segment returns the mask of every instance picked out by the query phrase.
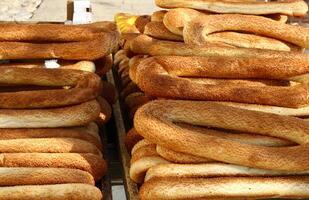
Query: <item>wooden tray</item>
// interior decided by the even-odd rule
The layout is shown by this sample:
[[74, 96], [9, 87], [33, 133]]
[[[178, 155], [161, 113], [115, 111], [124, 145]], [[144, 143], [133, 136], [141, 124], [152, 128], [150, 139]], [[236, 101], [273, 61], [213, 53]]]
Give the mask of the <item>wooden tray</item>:
[[[113, 106], [113, 113], [115, 121], [115, 123], [117, 131], [117, 137], [119, 157], [122, 165], [122, 169], [123, 181], [125, 189], [127, 199], [130, 200], [137, 200], [139, 199], [138, 194], [138, 186], [131, 180], [129, 175], [130, 161], [130, 156], [127, 151], [125, 146], [124, 141], [126, 134], [127, 131], [129, 127], [129, 120], [126, 120], [124, 117], [125, 114], [122, 112], [121, 105], [119, 100], [117, 100], [117, 101]], [[119, 91], [117, 78], [111, 70], [107, 75], [107, 80], [114, 85], [115, 85], [117, 90]]]

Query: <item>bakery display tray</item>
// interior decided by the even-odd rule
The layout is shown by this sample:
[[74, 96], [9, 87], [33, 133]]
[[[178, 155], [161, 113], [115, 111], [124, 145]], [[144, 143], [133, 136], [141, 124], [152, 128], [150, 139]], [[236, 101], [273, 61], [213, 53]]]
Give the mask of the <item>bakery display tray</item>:
[[[123, 105], [121, 97], [120, 99], [119, 97], [117, 101], [113, 106], [113, 116], [117, 134], [116, 136], [118, 149], [118, 153], [121, 165], [122, 177], [126, 195], [127, 199], [128, 200], [138, 200], [138, 188], [137, 184], [133, 182], [130, 178], [129, 174], [130, 162], [130, 156], [127, 151], [125, 146], [124, 141], [126, 134], [126, 133], [132, 125], [126, 114], [126, 113], [123, 112], [124, 110], [122, 106]], [[114, 84], [118, 92], [119, 90], [119, 80], [115, 72], [111, 71], [107, 74], [107, 79], [110, 83]]]

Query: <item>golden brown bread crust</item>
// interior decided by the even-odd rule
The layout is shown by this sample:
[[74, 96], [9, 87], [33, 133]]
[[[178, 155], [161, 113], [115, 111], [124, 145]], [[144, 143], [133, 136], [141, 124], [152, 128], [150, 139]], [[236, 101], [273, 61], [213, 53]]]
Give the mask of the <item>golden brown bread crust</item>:
[[[84, 24], [80, 26], [82, 26], [99, 29], [101, 29], [101, 32], [106, 32], [110, 34], [113, 38], [114, 43], [113, 44], [111, 47], [111, 53], [116, 53], [119, 49], [119, 45], [120, 33], [117, 26], [115, 22], [105, 21], [98, 21], [100, 22], [96, 22], [89, 24]], [[107, 54], [106, 56], [108, 56]]]
[[69, 128], [42, 128], [30, 129], [26, 129], [18, 128], [20, 129], [12, 128], [7, 129], [5, 128], [1, 128], [0, 131], [0, 140], [22, 139], [39, 138], [73, 138], [80, 139], [86, 141], [87, 141], [93, 144], [100, 150], [104, 149], [103, 148], [102, 144], [99, 139], [98, 139], [90, 133], [89, 133], [85, 127], [73, 127]]
[[81, 139], [69, 138], [24, 138], [22, 139], [18, 139], [0, 140], [0, 153], [91, 153], [97, 155], [101, 154], [100, 150], [94, 145], [86, 141], [80, 140]]
[[138, 29], [140, 33], [144, 33], [145, 28], [146, 24], [147, 24], [151, 21], [151, 17], [148, 15], [144, 15], [137, 17], [137, 18], [135, 22], [135, 25], [137, 29]]
[[[249, 133], [230, 132], [226, 131], [223, 133], [219, 131], [207, 129], [186, 124], [177, 123], [177, 125], [188, 131], [192, 130], [196, 131], [200, 133], [227, 139], [234, 141], [240, 142], [246, 144], [250, 144], [259, 146], [278, 147], [288, 146], [292, 146], [296, 145], [295, 143], [285, 140], [277, 138]], [[175, 163], [190, 164], [199, 163], [203, 163], [216, 162], [210, 159], [192, 155], [184, 153], [177, 152], [167, 148], [157, 145], [156, 149], [158, 154], [165, 159], [171, 162]]]
[[138, 55], [133, 57], [132, 57], [129, 62], [129, 75], [131, 80], [136, 83], [135, 80], [136, 82], [136, 76], [135, 78], [137, 68], [141, 61], [144, 60], [147, 56], [142, 55]]
[[171, 32], [167, 29], [163, 23], [164, 22], [150, 22], [146, 24], [145, 28], [143, 33], [147, 35], [151, 36], [158, 39], [168, 40], [175, 41], [183, 41], [183, 37], [175, 34]]
[[191, 125], [184, 123], [177, 123], [177, 125], [188, 131], [193, 130], [198, 132], [202, 134], [205, 134], [230, 140], [243, 143], [246, 144], [250, 144], [258, 146], [275, 147], [280, 147], [295, 146], [296, 144], [297, 143], [287, 140], [276, 137], [273, 137], [251, 133], [246, 132], [232, 131], [225, 130], [224, 133], [221, 131], [208, 129], [204, 127]]
[[0, 167], [22, 167], [31, 168], [36, 167], [43, 168], [47, 167], [48, 168], [68, 168], [77, 169], [85, 171], [89, 173], [93, 176], [96, 181], [103, 177], [107, 171], [107, 165], [105, 160], [100, 156], [88, 153], [2, 153], [0, 156], [1, 160], [0, 161]]
[[74, 64], [71, 64], [60, 66], [60, 69], [66, 69], [75, 70], [79, 70], [95, 73], [96, 71], [96, 67], [94, 63], [90, 61], [81, 61]]
[[110, 28], [104, 25], [102, 27], [102, 23], [97, 23], [86, 25], [75, 25], [53, 24], [21, 24], [9, 23], [5, 23], [0, 25], [0, 29], [3, 30], [0, 35], [0, 41], [12, 41], [16, 42], [18, 41], [41, 42], [70, 42], [85, 41], [95, 39], [99, 34], [105, 35], [109, 35], [111, 31], [115, 31], [111, 26]]
[[119, 34], [117, 26], [115, 22], [107, 21], [97, 21], [99, 22], [95, 22], [88, 24], [84, 24], [78, 25], [84, 27], [88, 27], [92, 28], [101, 29], [101, 31], [114, 32], [115, 34]]
[[129, 130], [125, 138], [124, 142], [128, 152], [130, 154], [132, 149], [139, 141], [143, 139], [143, 137], [138, 134], [134, 128], [133, 128]]
[[[303, 48], [296, 46], [286, 42], [283, 42], [279, 40], [273, 38], [261, 36], [259, 35], [242, 33], [234, 32], [217, 32], [219, 33], [214, 33], [207, 36], [207, 42], [220, 42], [235, 46], [235, 47], [248, 48], [266, 49], [280, 51], [293, 51], [302, 52]], [[190, 39], [184, 42], [190, 43], [192, 41], [190, 35]], [[205, 43], [201, 41], [200, 41], [198, 42]]]
[[[238, 31], [242, 32], [251, 33], [276, 39], [291, 43], [304, 48], [309, 48], [309, 30], [304, 27], [300, 26], [295, 26], [274, 21], [274, 20], [259, 16], [244, 15], [234, 14], [226, 14], [222, 15], [206, 15], [201, 19], [197, 19], [192, 21], [184, 26], [183, 35], [185, 43], [201, 45], [210, 41], [206, 38], [210, 35], [214, 33], [226, 31]], [[228, 40], [230, 37], [227, 37]]]
[[70, 106], [60, 108], [40, 109], [0, 109], [0, 128], [45, 128], [64, 127], [79, 126], [85, 125], [97, 119], [100, 113], [100, 106], [96, 100], [92, 100], [78, 105]]
[[224, 0], [226, 1], [198, 0], [193, 1], [189, 0], [155, 0], [157, 6], [164, 8], [176, 8], [180, 7], [185, 8], [190, 8], [200, 10], [204, 10], [213, 12], [218, 13], [237, 13], [258, 15], [265, 14], [273, 14], [278, 13], [291, 16], [303, 16], [307, 13], [308, 9], [308, 5], [302, 0], [289, 0], [269, 2], [249, 1], [234, 1]]
[[95, 137], [98, 141], [101, 141], [101, 138], [99, 134], [99, 129], [98, 125], [94, 122], [92, 122], [87, 125], [83, 127], [81, 127], [82, 130], [90, 134]]
[[242, 177], [247, 176], [251, 177], [258, 176], [270, 177], [275, 176], [280, 176], [303, 175], [308, 175], [308, 171], [304, 172], [297, 173], [293, 172], [287, 172], [267, 170], [258, 169], [245, 167], [241, 166], [222, 163], [217, 163], [195, 164], [174, 164], [162, 164], [155, 166], [151, 167], [147, 172], [145, 178], [145, 182], [153, 178], [161, 177], [162, 178], [176, 177], [179, 178], [202, 178], [225, 177]]
[[9, 93], [4, 92], [0, 93], [0, 108], [39, 108], [58, 107], [79, 104], [96, 98], [100, 92], [101, 86], [101, 79], [96, 74], [77, 70], [46, 69], [34, 68], [30, 69], [20, 68], [4, 68], [4, 67], [0, 69], [0, 74], [2, 74], [0, 81], [2, 84], [15, 85], [19, 86], [24, 85], [42, 86], [51, 87], [61, 87], [68, 86], [72, 88], [68, 89], [56, 89], [32, 91], [11, 92]]
[[114, 61], [113, 61], [115, 66], [117, 67], [118, 64], [123, 60], [127, 58], [128, 58], [128, 52], [129, 50], [122, 49], [118, 51], [114, 56]]
[[[126, 80], [127, 77], [129, 77], [129, 67], [127, 63], [127, 67], [123, 68], [123, 70], [117, 75], [119, 76], [121, 80]], [[127, 85], [122, 85], [124, 87]]]
[[154, 22], [154, 21], [158, 22], [162, 22], [164, 17], [167, 12], [167, 10], [161, 10], [153, 12], [153, 14], [151, 16], [151, 21]]
[[[238, 57], [234, 58], [230, 57], [226, 58], [220, 57], [200, 57], [196, 56], [192, 57], [176, 56], [158, 56], [154, 59], [163, 66], [168, 72], [170, 74], [181, 77], [202, 77], [217, 78], [240, 79], [275, 79], [280, 80], [285, 79], [287, 80], [292, 77], [308, 73], [309, 71], [309, 62], [301, 56], [290, 57], [286, 59], [282, 58], [266, 58], [262, 59], [258, 58], [254, 58]], [[305, 58], [309, 59], [309, 57]]]
[[131, 59], [128, 58], [123, 59], [121, 62], [120, 62], [118, 66], [118, 71], [117, 69], [119, 76], [120, 76], [123, 71], [127, 69], [126, 68], [130, 67], [129, 66], [129, 60]]
[[30, 200], [28, 199], [37, 200], [41, 199], [48, 200], [102, 200], [102, 193], [97, 187], [85, 184], [58, 184], [56, 185], [47, 185], [33, 186], [35, 185], [28, 186], [0, 187], [0, 199], [3, 200]]
[[107, 22], [100, 22], [88, 25], [71, 25], [49, 24], [17, 24], [7, 23], [1, 25], [1, 29], [5, 30], [0, 35], [0, 59], [38, 59], [55, 58], [69, 60], [94, 60], [104, 56], [106, 56], [113, 52], [118, 46], [119, 34], [114, 24]]
[[77, 42], [59, 43], [36, 43], [14, 42], [0, 42], [0, 58], [3, 59], [53, 59], [76, 60], [95, 60], [108, 55], [112, 52], [115, 47], [117, 43], [114, 39], [104, 35], [100, 35], [100, 36], [92, 40], [88, 41]]
[[156, 150], [156, 144], [149, 144], [144, 146], [143, 146], [135, 150], [131, 157], [131, 161], [130, 159], [131, 164], [145, 157], [149, 157], [158, 156], [158, 154]]
[[[188, 34], [185, 41], [189, 43], [193, 41], [196, 43], [201, 44], [205, 42], [221, 42], [232, 45], [238, 47], [252, 48], [265, 49], [277, 50], [286, 51], [300, 51], [300, 48], [297, 48], [294, 46], [272, 38], [265, 37], [258, 35], [241, 33], [231, 32], [216, 32], [206, 36], [203, 41], [200, 39], [195, 38], [197, 34], [191, 38], [191, 35]], [[192, 28], [191, 23], [196, 23], [193, 21], [200, 20], [205, 21], [210, 13], [201, 12], [191, 9], [185, 8], [171, 9], [165, 16], [163, 22], [166, 28], [173, 33], [178, 35], [183, 36], [183, 32], [185, 24], [186, 24]], [[163, 37], [155, 37], [155, 35], [147, 34], [159, 39], [166, 39]], [[182, 36], [181, 40], [178, 41], [183, 41]], [[278, 20], [281, 20], [280, 16]], [[199, 31], [200, 27], [197, 28]]]
[[[90, 72], [95, 72], [96, 68], [93, 62], [89, 61], [81, 61], [77, 62], [73, 61], [65, 61], [61, 60], [60, 62], [59, 60], [60, 68], [61, 69], [67, 69], [80, 70]], [[5, 68], [9, 67], [24, 68], [45, 68], [45, 64], [43, 60], [42, 61], [36, 62], [31, 62], [33, 61], [27, 62], [17, 62], [6, 63], [0, 64], [0, 67], [5, 67]]]
[[[306, 143], [309, 138], [307, 132], [309, 128], [308, 124], [305, 120], [297, 118], [247, 110], [225, 106], [209, 102], [182, 101], [166, 100], [157, 100], [149, 103], [140, 108], [135, 115], [134, 126], [139, 134], [149, 141], [161, 146], [181, 152], [205, 158], [209, 158], [223, 162], [256, 168], [299, 172], [308, 170], [307, 158], [309, 150]], [[184, 129], [176, 124], [177, 122], [181, 122], [191, 124], [197, 126], [207, 126], [208, 128], [218, 128], [227, 130], [242, 131], [285, 139], [300, 144], [292, 147], [265, 147], [246, 144], [210, 135], [202, 134], [195, 130], [190, 130]]]
[[258, 111], [263, 112], [271, 113], [281, 115], [286, 115], [290, 116], [303, 117], [307, 118], [309, 115], [309, 107], [294, 108], [290, 108], [274, 106], [261, 105], [253, 104], [238, 103], [232, 102], [219, 102], [217, 101], [216, 103], [220, 104], [234, 107], [239, 108], [245, 109]]
[[262, 49], [237, 48], [233, 46], [227, 44], [221, 43], [208, 43], [202, 46], [180, 43], [182, 42], [175, 42], [159, 40], [150, 37], [145, 35], [140, 35], [131, 41], [131, 45], [130, 47], [131, 51], [137, 54], [156, 56], [172, 56], [170, 55], [179, 56], [197, 56], [208, 57], [213, 56], [236, 57], [240, 57], [269, 58], [284, 58], [284, 59], [296, 57], [301, 57], [305, 62], [308, 58], [308, 55], [303, 53], [295, 52], [278, 51]]
[[141, 148], [149, 145], [154, 144], [154, 143], [148, 141], [148, 140], [141, 138], [143, 139], [139, 141], [135, 144], [130, 153], [131, 153], [132, 156], [137, 150]]
[[[193, 9], [187, 8], [177, 8], [169, 10], [164, 16], [163, 21], [163, 22], [167, 29], [169, 29], [172, 33], [183, 36], [183, 29], [186, 23], [188, 23], [193, 20], [198, 18], [202, 18], [206, 15], [212, 14], [206, 11], [198, 11]], [[288, 19], [287, 15], [273, 14], [264, 16], [280, 22], [282, 23], [286, 23]]]
[[149, 144], [141, 147], [136, 150], [132, 154], [131, 164], [129, 174], [130, 172], [130, 178], [137, 183], [143, 183], [145, 175], [148, 169], [159, 164], [165, 163], [169, 163], [169, 162], [159, 156], [156, 151], [155, 144]]
[[156, 156], [154, 156], [144, 157], [131, 164], [129, 174], [130, 172], [130, 178], [135, 182], [140, 184], [144, 182], [145, 175], [149, 168], [162, 164], [170, 163], [158, 155]]
[[15, 167], [10, 168], [0, 167], [0, 185], [3, 186], [33, 185], [46, 185], [55, 184], [78, 183], [82, 183], [91, 185], [95, 185], [95, 182], [91, 174], [88, 173], [88, 172], [76, 169], [62, 168], [13, 168]]
[[95, 73], [102, 77], [103, 76], [112, 68], [113, 62], [113, 58], [111, 53], [110, 55], [103, 57], [95, 61], [95, 65], [96, 67]]
[[100, 96], [97, 99], [97, 100], [100, 105], [101, 111], [99, 116], [97, 120], [96, 121], [99, 125], [103, 125], [107, 123], [110, 119], [111, 118], [112, 110], [111, 106], [106, 99]]
[[[290, 86], [282, 85], [270, 84], [262, 85], [256, 82], [241, 84], [243, 82], [236, 81], [236, 85], [230, 81], [221, 81], [215, 80], [215, 82], [203, 79], [203, 77], [199, 71], [203, 71], [198, 62], [193, 64], [197, 68], [197, 72], [189, 68], [185, 69], [186, 76], [184, 77], [172, 75], [168, 73], [164, 66], [158, 63], [155, 58], [149, 58], [144, 60], [138, 65], [135, 77], [138, 87], [144, 92], [152, 96], [159, 97], [177, 99], [199, 100], [218, 101], [225, 101], [256, 104], [280, 106], [285, 107], [297, 108], [307, 106], [309, 102], [308, 95], [308, 91], [306, 87], [306, 82]], [[193, 79], [191, 78], [185, 78], [191, 76], [198, 76], [202, 78]], [[218, 79], [222, 77], [214, 77]], [[250, 76], [255, 76], [251, 74]]]
[[[223, 133], [219, 131], [206, 129], [201, 127], [192, 126], [192, 125], [178, 123], [177, 125], [188, 131], [193, 130], [198, 132], [202, 134], [206, 134], [210, 136], [213, 136], [228, 139], [232, 141], [240, 142], [246, 144], [250, 144], [258, 146], [279, 147], [288, 146], [292, 146], [296, 145], [295, 143], [285, 140], [277, 138], [266, 136], [249, 133], [230, 132], [226, 131]], [[188, 154], [177, 152], [167, 148], [157, 145], [156, 149], [158, 154], [167, 160], [176, 163], [190, 164], [197, 163], [201, 163], [216, 162], [213, 160]]]
[[161, 146], [157, 145], [156, 150], [159, 155], [163, 158], [173, 163], [192, 164], [203, 163], [216, 162], [216, 161], [209, 159], [201, 157], [183, 153], [177, 152], [170, 149], [165, 148]]
[[188, 23], [194, 19], [204, 17], [204, 15], [211, 14], [207, 12], [203, 12], [192, 9], [186, 8], [175, 8], [177, 9], [172, 9], [168, 11], [165, 15], [163, 19], [163, 22], [167, 29], [173, 33], [178, 35], [183, 36], [183, 29], [186, 23]]
[[125, 99], [125, 105], [129, 111], [132, 111], [134, 108], [139, 107], [154, 99], [154, 98], [151, 97], [141, 92], [136, 92], [128, 95]]
[[[308, 186], [309, 182], [308, 176], [294, 176], [290, 177], [237, 177], [233, 178], [229, 177], [215, 178], [154, 178], [144, 183], [140, 190], [140, 196], [141, 200], [163, 200], [186, 199], [231, 199], [243, 199], [252, 198], [256, 199], [263, 198], [305, 198], [309, 196]], [[294, 188], [288, 190], [286, 188]]]
[[130, 41], [136, 37], [140, 35], [140, 33], [122, 33], [121, 36], [119, 44], [123, 51], [124, 50], [128, 50], [130, 46]]

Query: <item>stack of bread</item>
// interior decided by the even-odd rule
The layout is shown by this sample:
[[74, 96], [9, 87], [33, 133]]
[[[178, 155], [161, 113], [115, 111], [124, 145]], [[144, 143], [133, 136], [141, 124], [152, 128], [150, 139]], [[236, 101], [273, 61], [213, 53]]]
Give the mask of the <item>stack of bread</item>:
[[248, 199], [271, 198], [309, 198], [309, 182], [307, 157], [308, 149], [306, 139], [309, 135], [309, 126], [305, 117], [309, 116], [308, 103], [307, 74], [309, 70], [309, 55], [302, 52], [309, 47], [309, 29], [287, 23], [288, 16], [304, 16], [309, 8], [303, 0], [270, 2], [163, 0], [157, 0], [156, 4], [161, 7], [171, 9], [154, 13], [144, 27], [138, 29], [143, 33], [130, 41], [129, 77], [146, 94], [158, 99], [139, 108], [134, 117], [134, 129], [129, 132], [127, 142], [131, 148], [133, 143], [130, 175], [133, 180], [141, 185], [140, 192], [140, 199]]
[[[1, 155], [0, 170], [0, 199], [43, 199], [58, 200], [63, 199], [102, 200], [102, 192], [94, 185], [107, 173], [107, 164], [102, 155], [103, 146], [100, 137], [97, 123], [99, 116], [105, 122], [110, 117], [111, 107], [103, 97], [112, 102], [115, 94], [110, 85], [102, 84], [101, 77], [94, 72], [98, 71], [102, 75], [111, 68], [112, 60], [110, 55], [116, 48], [118, 44], [118, 34], [113, 24], [104, 22], [87, 25], [33, 24], [1, 24], [0, 43], [0, 59], [5, 61], [0, 66], [0, 122], [0, 151]], [[44, 67], [43, 59], [59, 59], [60, 69], [49, 69]], [[94, 60], [101, 65], [95, 65]]]
[[[120, 45], [120, 49], [114, 56], [114, 68], [118, 75], [119, 83], [120, 98], [125, 106], [125, 108], [128, 114], [129, 119], [133, 119], [135, 113], [138, 108], [142, 105], [148, 102], [153, 99], [151, 96], [147, 95], [139, 89], [139, 88], [131, 79], [129, 75], [129, 71], [130, 65], [135, 62], [136, 58], [132, 59], [135, 55], [130, 49], [130, 42], [135, 38], [141, 34], [136, 32], [138, 25], [132, 25], [124, 24], [123, 20], [128, 21], [136, 20], [135, 21], [137, 24], [139, 17], [127, 15], [126, 19], [123, 18], [123, 14], [119, 14], [115, 17], [117, 24], [118, 28], [123, 31], [121, 35]], [[122, 17], [119, 19], [117, 18]], [[140, 56], [143, 57], [143, 55]]]
[[[113, 62], [112, 53], [116, 51], [118, 47], [119, 34], [116, 25], [111, 22], [97, 22], [92, 24], [80, 25], [44, 24], [19, 24], [9, 23], [0, 25], [2, 31], [0, 37], [0, 58], [3, 60], [9, 60], [9, 62], [0, 63], [0, 67], [29, 68], [45, 68], [45, 66], [49, 68], [58, 68], [72, 70], [81, 70], [95, 73], [103, 78], [108, 71], [112, 68]], [[98, 101], [101, 105], [103, 114], [101, 114], [97, 121], [98, 125], [104, 124], [108, 121], [111, 115], [111, 105], [116, 101], [116, 92], [114, 86], [104, 80]], [[49, 62], [46, 65], [46, 59]]]

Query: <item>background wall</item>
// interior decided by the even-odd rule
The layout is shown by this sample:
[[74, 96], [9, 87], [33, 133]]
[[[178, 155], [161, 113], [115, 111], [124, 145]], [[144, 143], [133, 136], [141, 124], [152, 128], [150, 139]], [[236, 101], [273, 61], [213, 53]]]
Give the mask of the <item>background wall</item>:
[[[93, 16], [93, 21], [108, 20], [113, 20], [114, 14], [121, 12], [125, 12], [135, 14], [147, 14], [151, 13], [155, 10], [160, 9], [155, 6], [154, 0], [91, 0]], [[31, 21], [64, 21], [67, 19], [66, 16], [67, 9], [66, 8], [67, 2], [71, 2], [74, 0], [42, 0], [41, 5], [35, 10]], [[8, 2], [10, 0], [5, 0]]]
[[[13, 0], [0, 0], [0, 21], [2, 20], [6, 21], [9, 15], [17, 15], [26, 16], [30, 14], [24, 11], [25, 6], [22, 4], [30, 4], [34, 2], [41, 2], [40, 6], [33, 9], [34, 11], [33, 15], [30, 21], [53, 21], [64, 22], [67, 18], [67, 3], [74, 1], [72, 0]], [[125, 12], [135, 14], [150, 14], [154, 11], [161, 8], [156, 7], [153, 0], [91, 0], [92, 10], [94, 14], [93, 19], [94, 21], [105, 20], [113, 20], [114, 15], [119, 12]], [[305, 1], [309, 2], [309, 0]], [[28, 18], [24, 20], [28, 20]]]
[[155, 10], [160, 9], [155, 6], [154, 1], [155, 0], [91, 0], [92, 4], [92, 10], [94, 14], [94, 19], [95, 21], [102, 20], [113, 20], [113, 15], [114, 17], [115, 13], [121, 12], [125, 12], [135, 14], [147, 14], [151, 13]]

